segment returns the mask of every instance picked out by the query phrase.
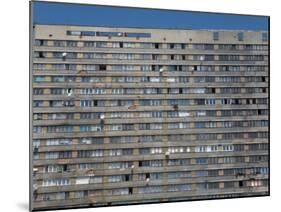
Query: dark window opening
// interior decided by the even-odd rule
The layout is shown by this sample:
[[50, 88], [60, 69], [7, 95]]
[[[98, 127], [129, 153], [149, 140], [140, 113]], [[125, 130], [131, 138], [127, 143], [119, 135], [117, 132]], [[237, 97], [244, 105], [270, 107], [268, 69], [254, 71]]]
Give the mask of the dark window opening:
[[130, 181], [130, 175], [125, 175], [125, 181]]
[[133, 188], [131, 187], [129, 187], [129, 193], [130, 195], [133, 194]]
[[174, 55], [171, 55], [171, 60], [174, 60]]
[[44, 41], [43, 40], [39, 40], [39, 45], [42, 46], [44, 45]]
[[98, 106], [98, 101], [96, 100], [93, 101], [94, 105], [94, 106]]
[[68, 166], [67, 165], [63, 165], [63, 171], [68, 171]]
[[183, 89], [181, 88], [179, 88], [179, 94], [182, 94], [183, 93]]
[[243, 187], [244, 185], [243, 181], [239, 181], [239, 187]]
[[43, 53], [44, 52], [39, 52], [39, 58], [44, 58], [45, 57]]
[[224, 104], [227, 104], [227, 99], [224, 99]]
[[159, 48], [159, 44], [157, 43], [155, 43], [155, 48], [158, 49]]
[[147, 180], [148, 179], [150, 178], [150, 174], [148, 173], [145, 174]]
[[120, 49], [121, 48], [123, 48], [123, 43], [121, 41], [119, 44]]
[[212, 93], [216, 93], [216, 89], [214, 88], [212, 88]]
[[102, 70], [106, 70], [106, 65], [99, 65], [99, 69]]

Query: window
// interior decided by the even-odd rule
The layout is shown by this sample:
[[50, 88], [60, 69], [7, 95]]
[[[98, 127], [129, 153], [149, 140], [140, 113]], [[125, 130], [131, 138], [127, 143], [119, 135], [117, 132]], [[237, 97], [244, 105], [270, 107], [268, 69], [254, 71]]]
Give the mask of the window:
[[213, 39], [214, 41], [218, 41], [219, 39], [219, 32], [213, 32]]
[[69, 139], [48, 139], [46, 140], [46, 144], [47, 146], [58, 145], [69, 145], [71, 144], [71, 140]]
[[95, 157], [102, 157], [103, 155], [103, 150], [82, 150], [78, 151], [78, 158], [82, 158]]
[[69, 185], [70, 183], [69, 179], [49, 179], [47, 180], [43, 180], [42, 186], [45, 187], [52, 186], [56, 186]]
[[171, 159], [169, 160], [168, 161], [168, 166], [178, 166], [189, 165], [190, 163], [190, 159]]
[[95, 36], [95, 32], [93, 31], [81, 31], [81, 34], [79, 35], [84, 36]]
[[44, 201], [59, 200], [64, 200], [69, 198], [69, 192], [57, 192], [55, 193], [51, 193], [43, 194], [43, 199]]
[[109, 151], [109, 155], [111, 156], [115, 156], [128, 155], [132, 155], [133, 153], [133, 149], [112, 149], [110, 150]]
[[149, 160], [147, 161], [139, 161], [139, 167], [162, 167], [163, 165], [163, 161], [161, 160]]
[[68, 48], [69, 47], [77, 47], [77, 43], [79, 42], [73, 41], [68, 41], [66, 43]]
[[147, 187], [139, 187], [138, 189], [138, 193], [142, 194], [143, 193], [153, 193], [162, 192], [162, 186], [149, 186]]
[[88, 177], [77, 177], [76, 180], [76, 184], [89, 184], [102, 183], [102, 177], [100, 176], [92, 176]]
[[80, 132], [87, 132], [96, 131], [100, 132], [98, 131], [103, 131], [103, 126], [101, 125], [80, 125]]
[[263, 32], [262, 35], [262, 41], [268, 41], [268, 33], [267, 32]]
[[82, 199], [88, 197], [88, 191], [77, 191], [79, 192], [75, 192], [75, 198], [80, 199]]
[[146, 38], [150, 38], [151, 37], [151, 33], [140, 33], [134, 32], [136, 33], [129, 32], [131, 33], [127, 32], [123, 34], [125, 35], [123, 36], [128, 37], [132, 37], [141, 38], [139, 37]]
[[111, 195], [128, 195], [129, 193], [129, 188], [116, 188], [118, 189], [114, 189], [110, 190]]
[[91, 41], [85, 41], [84, 43], [84, 47], [94, 47], [95, 46], [95, 42]]
[[196, 160], [196, 164], [207, 164], [207, 158], [197, 158]]
[[81, 34], [81, 32], [79, 31], [67, 31], [66, 34], [69, 35], [80, 36]]
[[112, 162], [114, 163], [109, 163], [108, 166], [109, 169], [127, 169], [132, 167], [133, 163], [131, 162]]
[[244, 39], [244, 33], [243, 32], [239, 32], [237, 33], [238, 41], [243, 41]]
[[112, 124], [114, 125], [110, 125], [110, 130], [113, 131], [130, 131], [134, 130], [134, 124]]
[[63, 41], [55, 40], [53, 43], [54, 46], [57, 47], [62, 47], [66, 46], [66, 45], [65, 41]]

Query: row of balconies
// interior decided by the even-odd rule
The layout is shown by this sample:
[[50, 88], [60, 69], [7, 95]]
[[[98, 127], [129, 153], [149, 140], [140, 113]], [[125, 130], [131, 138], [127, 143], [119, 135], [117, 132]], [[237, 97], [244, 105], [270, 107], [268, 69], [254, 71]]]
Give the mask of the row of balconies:
[[164, 135], [187, 134], [192, 134], [197, 133], [195, 134], [208, 133], [225, 133], [242, 132], [240, 133], [247, 132], [261, 132], [268, 131], [268, 127], [242, 127], [230, 128], [226, 128], [222, 127], [224, 128], [204, 128], [182, 129], [173, 129], [151, 130], [147, 130], [117, 131], [97, 131], [87, 132], [55, 133], [41, 133], [43, 134], [36, 133], [32, 135], [33, 139], [56, 138], [60, 137], [61, 138], [86, 137], [92, 136], [96, 137], [113, 136], [130, 136], [153, 135]]
[[224, 163], [219, 165], [217, 164], [198, 165], [180, 166], [166, 166], [163, 170], [163, 167], [140, 167], [134, 166], [134, 168], [130, 167], [129, 168], [113, 169], [108, 169], [107, 163], [103, 163], [104, 165], [103, 169], [89, 169], [81, 170], [76, 167], [74, 169], [70, 169], [63, 172], [62, 171], [58, 172], [51, 172], [49, 173], [44, 170], [45, 166], [34, 166], [35, 169], [33, 179], [37, 180], [44, 179], [68, 178], [72, 177], [87, 176], [93, 174], [97, 176], [117, 175], [132, 174], [136, 175], [146, 173], [159, 173], [186, 171], [214, 170], [224, 171], [224, 169], [243, 168], [267, 167], [269, 166], [268, 162], [249, 162], [247, 163], [228, 163], [230, 164]]
[[234, 61], [225, 61], [219, 60], [207, 61], [181, 60], [129, 60], [107, 59], [69, 59], [65, 60], [52, 58], [53, 59], [43, 58], [33, 58], [33, 63], [37, 63], [52, 64], [52, 63], [61, 64], [71, 63], [72, 64], [97, 64], [112, 65], [110, 64], [133, 65], [137, 64], [140, 65], [226, 65], [230, 64], [231, 65], [235, 64], [240, 65], [268, 65], [268, 60], [260, 61], [248, 61], [244, 60]]
[[[129, 118], [111, 118], [106, 116], [106, 113], [105, 115], [105, 119], [103, 120], [103, 124], [120, 124], [125, 123], [129, 124], [148, 123], [164, 123], [162, 124], [177, 122], [183, 122], [206, 121], [213, 121], [211, 122], [220, 121], [238, 121], [261, 120], [266, 120], [268, 119], [268, 115], [253, 116], [236, 116], [238, 117], [231, 116], [223, 117], [225, 116], [197, 117], [192, 116], [184, 117], [178, 117], [170, 118], [172, 117], [150, 118], [139, 117]], [[70, 120], [33, 120], [33, 126], [42, 126], [59, 125], [63, 125], [96, 124], [101, 124], [101, 119], [72, 119]], [[162, 112], [164, 116], [166, 112]]]
[[[54, 207], [56, 208], [61, 207], [61, 208], [70, 207], [80, 207], [86, 204], [92, 207], [96, 205], [98, 206], [102, 204], [106, 205], [113, 202], [124, 201], [128, 204], [132, 201], [135, 203], [140, 202], [140, 203], [144, 200], [149, 200], [153, 201], [155, 198], [155, 203], [159, 203], [159, 199], [164, 199], [169, 198], [169, 201], [173, 201], [172, 198], [191, 198], [194, 200], [204, 198], [204, 199], [209, 197], [206, 195], [225, 195], [232, 194], [230, 195], [239, 194], [242, 196], [251, 196], [264, 195], [268, 195], [269, 189], [266, 185], [265, 187], [256, 187], [242, 188], [214, 189], [209, 191], [203, 190], [205, 191], [191, 191], [163, 193], [141, 194], [128, 195], [112, 196], [107, 196], [95, 197], [95, 196], [87, 198], [79, 199], [60, 200], [48, 201], [34, 202], [33, 206], [38, 209]], [[164, 201], [167, 202], [167, 200]]]
[[[103, 113], [110, 112], [114, 112], [143, 111], [141, 112], [150, 111], [159, 111], [168, 110], [172, 111], [175, 110], [173, 106], [164, 105], [154, 106], [144, 106], [135, 105], [131, 106], [122, 106], [112, 107], [108, 106], [98, 107], [86, 107], [84, 108], [79, 106], [71, 107], [43, 107], [31, 108], [33, 109], [33, 113], [45, 113], [59, 112], [57, 113], [64, 112], [105, 112]], [[268, 105], [258, 105], [254, 104], [252, 105], [187, 105], [183, 106], [179, 105], [177, 110], [207, 110], [205, 109], [211, 110], [215, 110], [230, 109], [234, 110], [239, 109], [268, 109]]]
[[52, 51], [71, 52], [84, 53], [82, 52], [92, 53], [90, 52], [99, 53], [134, 53], [145, 54], [149, 53], [154, 54], [229, 54], [234, 55], [239, 54], [253, 54], [266, 55], [268, 54], [268, 50], [247, 50], [243, 49], [235, 50], [224, 50], [218, 49], [210, 50], [188, 49], [158, 49], [130, 48], [114, 48], [110, 47], [106, 48], [86, 47], [64, 47], [44, 46], [35, 46], [33, 47], [34, 51], [41, 51], [48, 52]]
[[[34, 70], [33, 73], [34, 76], [39, 75], [50, 76], [54, 75], [59, 76], [65, 75], [63, 76], [78, 76], [76, 77], [85, 76], [105, 76], [109, 77], [116, 76], [158, 76], [160, 75], [159, 71], [142, 71], [138, 70], [134, 71], [114, 71], [110, 70], [104, 71], [97, 71], [75, 70]], [[209, 77], [210, 76], [216, 75], [223, 76], [258, 76], [262, 75], [263, 76], [267, 76], [268, 74], [268, 67], [265, 67], [265, 71], [244, 71], [230, 72], [215, 70], [217, 71], [171, 71], [161, 72], [161, 76], [164, 77], [171, 76], [169, 77], [184, 76], [206, 76], [207, 73]], [[174, 83], [170, 83], [168, 84], [172, 84]], [[239, 63], [238, 66], [240, 66]], [[150, 83], [145, 83], [148, 84]]]
[[244, 93], [236, 94], [224, 94], [216, 93], [214, 94], [86, 94], [73, 94], [70, 96], [66, 95], [68, 94], [58, 95], [53, 95], [49, 94], [41, 95], [33, 95], [33, 100], [74, 100], [72, 99], [79, 100], [93, 100], [91, 99], [100, 100], [113, 100], [118, 99], [116, 100], [129, 99], [134, 99], [138, 100], [141, 99], [193, 99], [212, 98], [216, 99], [225, 98], [229, 99], [230, 98], [268, 98], [268, 93], [258, 93], [248, 94]]
[[[138, 154], [135, 148], [135, 152], [131, 155], [111, 156], [109, 154], [98, 157], [79, 158], [71, 157], [73, 158], [55, 159], [45, 159], [44, 154], [40, 154], [42, 159], [34, 160], [33, 163], [34, 166], [39, 166], [51, 164], [63, 164], [86, 163], [95, 163], [93, 162], [100, 163], [116, 162], [129, 161], [133, 161], [156, 160], [162, 160], [185, 159], [190, 159], [192, 160], [190, 165], [194, 165], [197, 166], [195, 159], [204, 157], [215, 158], [221, 157], [219, 159], [223, 157], [235, 157], [239, 156], [242, 157], [257, 156], [255, 155], [262, 156], [268, 156], [268, 150], [256, 151], [234, 152], [225, 152], [207, 153], [209, 152], [203, 153], [182, 153], [172, 154], [166, 155], [165, 152], [161, 154], [141, 155]], [[223, 160], [220, 160], [220, 164], [224, 164]], [[77, 154], [76, 150], [73, 152]]]
[[[199, 141], [191, 141], [171, 142], [167, 142], [161, 141], [163, 142], [149, 142], [139, 143], [135, 142], [131, 143], [120, 143], [116, 144], [112, 143], [107, 143], [96, 145], [98, 144], [75, 144], [69, 145], [47, 146], [43, 146], [45, 145], [38, 147], [37, 153], [38, 152], [59, 151], [89, 150], [102, 149], [106, 150], [107, 149], [115, 149], [134, 148], [138, 148], [159, 147], [165, 148], [172, 147], [178, 147], [176, 146], [185, 147], [193, 147], [198, 146]], [[264, 139], [265, 140], [261, 139], [258, 141], [253, 141], [253, 139], [239, 139], [243, 141], [234, 142], [231, 140], [227, 142], [223, 142], [223, 140], [212, 142], [204, 141], [205, 144], [212, 145], [233, 144], [245, 144], [243, 145], [262, 143], [268, 143], [268, 141]], [[212, 153], [216, 153], [218, 151], [216, 151]], [[187, 153], [190, 154], [191, 152]]]
[[108, 182], [100, 183], [87, 184], [81, 185], [83, 184], [78, 184], [58, 186], [41, 187], [39, 186], [36, 190], [38, 194], [43, 193], [70, 191], [96, 190], [101, 189], [110, 189], [126, 187], [133, 187], [135, 188], [145, 186], [165, 186], [169, 185], [188, 184], [211, 182], [235, 182], [243, 180], [249, 180], [253, 179], [257, 180], [262, 179], [268, 179], [268, 175], [257, 175], [253, 176], [249, 175], [251, 176], [238, 177], [234, 176], [230, 176], [204, 177], [196, 177], [192, 178], [182, 179], [173, 180], [173, 182], [172, 182], [167, 179], [158, 180], [152, 181], [146, 182], [148, 181], [132, 181], [113, 183], [106, 183]]

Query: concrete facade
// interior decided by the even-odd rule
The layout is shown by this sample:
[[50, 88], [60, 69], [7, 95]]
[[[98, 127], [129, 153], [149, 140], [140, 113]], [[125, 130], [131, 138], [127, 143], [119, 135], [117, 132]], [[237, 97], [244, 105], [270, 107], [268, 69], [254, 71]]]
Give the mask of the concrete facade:
[[187, 30], [165, 29], [117, 28], [48, 25], [35, 25], [33, 31], [31, 79], [32, 83], [32, 97], [31, 138], [33, 154], [32, 167], [32, 210], [49, 209], [159, 202], [269, 195], [268, 165], [269, 130], [268, 45], [268, 32], [260, 31]]

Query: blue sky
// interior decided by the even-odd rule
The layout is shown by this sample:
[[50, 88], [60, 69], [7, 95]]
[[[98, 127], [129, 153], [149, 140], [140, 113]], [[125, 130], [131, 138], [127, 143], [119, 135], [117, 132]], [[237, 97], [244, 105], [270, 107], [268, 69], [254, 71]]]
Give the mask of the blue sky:
[[206, 13], [197, 12], [175, 11], [168, 10], [148, 9], [135, 8], [117, 7], [90, 5], [41, 2], [34, 2], [33, 7], [34, 23], [39, 24], [50, 24], [73, 25], [98, 26], [117, 27], [129, 27], [152, 28], [167, 28], [190, 29], [221, 29], [244, 30], [268, 30], [268, 18], [263, 16], [232, 15], [228, 14]]

